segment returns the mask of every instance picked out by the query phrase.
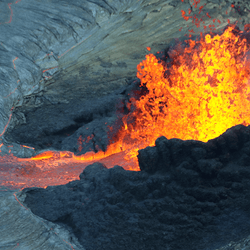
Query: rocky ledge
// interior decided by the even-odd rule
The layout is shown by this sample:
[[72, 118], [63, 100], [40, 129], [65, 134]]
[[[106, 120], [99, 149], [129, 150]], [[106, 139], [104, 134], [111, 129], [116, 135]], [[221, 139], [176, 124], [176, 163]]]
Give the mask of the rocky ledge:
[[26, 188], [21, 193], [25, 206], [29, 207], [33, 214], [59, 225], [63, 225], [76, 236], [82, 246], [89, 250], [113, 249], [118, 250], [130, 249], [143, 250], [184, 250], [188, 249], [197, 250], [212, 250], [221, 247], [231, 241], [237, 241], [250, 235], [250, 126], [237, 125], [231, 128], [219, 137], [205, 143], [196, 141], [184, 141], [177, 139], [168, 139], [161, 137], [156, 140], [154, 147], [148, 147], [139, 151], [138, 158], [141, 172], [127, 171], [118, 165], [108, 170], [102, 163], [95, 163], [86, 167], [80, 176], [80, 180], [71, 182], [65, 185], [42, 188]]

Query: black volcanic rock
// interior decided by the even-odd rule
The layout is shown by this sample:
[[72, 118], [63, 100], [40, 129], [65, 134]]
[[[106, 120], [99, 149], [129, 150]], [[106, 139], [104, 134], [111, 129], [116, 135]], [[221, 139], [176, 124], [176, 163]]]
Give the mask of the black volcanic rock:
[[[0, 18], [0, 134], [1, 156], [11, 153], [18, 157], [30, 157], [46, 149], [68, 150], [80, 154], [90, 150], [106, 149], [107, 137], [106, 130], [102, 125], [106, 123], [110, 125], [115, 119], [114, 110], [121, 114], [129, 111], [125, 109], [128, 97], [138, 86], [138, 82], [132, 87], [132, 83], [136, 78], [136, 66], [145, 58], [145, 54], [152, 53], [163, 60], [167, 55], [169, 49], [174, 46], [177, 40], [183, 41], [187, 38], [188, 30], [193, 29], [192, 40], [204, 30], [202, 26], [214, 25], [214, 20], [219, 19], [220, 23], [214, 27], [218, 33], [230, 22], [241, 21], [240, 29], [250, 21], [250, 6], [248, 0], [234, 1], [230, 0], [220, 1], [213, 0], [201, 1], [204, 9], [195, 8], [190, 1], [164, 0], [83, 0], [79, 1], [75, 0], [5, 0], [0, 2], [1, 13]], [[64, 186], [27, 190], [27, 202], [34, 212], [51, 220], [74, 232], [79, 238], [86, 249], [188, 249], [203, 249], [212, 242], [218, 245], [238, 237], [243, 237], [249, 232], [248, 217], [248, 210], [244, 211], [248, 200], [248, 149], [245, 142], [242, 152], [236, 150], [240, 143], [233, 143], [234, 135], [229, 141], [231, 146], [227, 150], [227, 142], [224, 137], [221, 141], [207, 143], [206, 150], [198, 143], [183, 160], [182, 153], [183, 142], [175, 140], [170, 148], [164, 138], [159, 139], [157, 148], [140, 151], [141, 167], [144, 171], [138, 173], [125, 171], [119, 166], [109, 170], [99, 166], [89, 167], [81, 175], [81, 180]], [[7, 199], [2, 191], [0, 206], [0, 249], [13, 249], [25, 246], [25, 249], [73, 249], [62, 238], [70, 242], [70, 237], [59, 237], [28, 211], [20, 205], [11, 193]], [[184, 20], [181, 10], [189, 11], [205, 22], [199, 27], [194, 26], [193, 19]], [[81, 151], [76, 143], [79, 137], [89, 136], [96, 135], [88, 142], [83, 142]], [[241, 167], [237, 168], [237, 164], [229, 165], [235, 150], [239, 154], [234, 157]], [[212, 188], [206, 178], [215, 182], [217, 189]], [[34, 148], [20, 147], [20, 143]], [[233, 197], [226, 199], [223, 192]], [[84, 132], [88, 126], [90, 134]], [[150, 53], [145, 47], [151, 47]], [[207, 186], [198, 181], [203, 180]], [[250, 40], [249, 34], [245, 37]]]
[[[1, 155], [9, 154], [9, 146], [13, 146], [10, 152], [19, 157], [29, 157], [38, 153], [42, 150], [69, 150], [75, 153], [77, 136], [84, 135], [82, 126], [92, 126], [91, 122], [95, 119], [98, 112], [111, 118], [116, 103], [126, 98], [126, 94], [122, 93], [122, 88], [126, 92], [130, 87], [130, 81], [136, 78], [137, 65], [144, 59], [146, 54], [152, 53], [163, 60], [167, 60], [168, 50], [174, 46], [177, 40], [182, 41], [186, 40], [191, 29], [193, 40], [204, 31], [203, 26], [214, 25], [214, 19], [220, 20], [213, 31], [219, 33], [228, 25], [228, 19], [232, 23], [238, 21], [239, 28], [243, 31], [243, 26], [250, 21], [248, 1], [204, 1], [195, 8], [190, 1], [154, 1], [148, 0], [142, 1], [134, 0], [122, 1], [86, 0], [78, 1], [64, 0], [42, 1], [34, 0], [31, 5], [30, 0], [15, 1], [1, 2], [0, 31], [1, 35], [0, 56], [1, 103], [0, 108], [0, 135], [5, 128], [5, 134], [0, 137]], [[192, 18], [185, 20], [182, 15], [181, 9], [187, 13], [192, 9], [191, 15], [203, 20], [199, 28], [195, 25]], [[95, 140], [92, 140], [85, 148], [95, 149]], [[102, 139], [99, 148], [105, 148], [106, 138]], [[108, 109], [102, 110], [101, 106], [109, 105]], [[114, 96], [114, 92], [120, 89], [120, 93]], [[24, 149], [20, 144], [31, 147]], [[88, 136], [97, 132], [92, 130]], [[145, 47], [151, 47], [150, 53]], [[87, 149], [77, 153], [83, 154]], [[200, 13], [200, 6], [204, 7]], [[230, 7], [233, 2], [235, 7]], [[205, 14], [209, 13], [210, 17]]]
[[86, 250], [112, 249], [119, 250], [131, 249], [140, 250], [184, 250], [188, 249], [197, 250], [212, 250], [222, 246], [230, 241], [236, 241], [250, 234], [250, 126], [237, 125], [216, 138], [205, 143], [198, 141], [184, 141], [176, 139], [157, 138], [155, 147], [148, 147], [139, 151], [138, 158], [141, 172], [126, 171], [119, 165], [108, 170], [102, 163], [95, 163], [86, 167], [80, 176], [80, 181], [74, 181], [62, 186], [49, 187], [45, 189], [39, 188], [29, 188], [22, 190], [26, 195], [25, 203], [31, 210], [35, 214], [54, 223], [67, 226], [75, 235]]
[[[172, 169], [181, 166], [184, 161], [187, 169], [189, 165], [194, 165], [196, 162], [197, 169], [208, 174], [206, 169], [213, 169], [217, 162], [228, 163], [234, 164], [235, 163], [241, 166], [246, 166], [250, 165], [250, 142], [249, 144], [250, 136], [250, 126], [246, 127], [242, 125], [236, 125], [228, 130], [217, 138], [210, 140], [206, 143], [200, 141], [190, 140], [185, 141], [178, 139], [167, 139], [163, 136], [158, 138], [155, 142], [156, 146], [138, 150], [138, 159], [141, 170], [151, 173], [160, 172], [168, 172]], [[211, 162], [209, 167], [205, 167], [209, 164], [204, 162]]]

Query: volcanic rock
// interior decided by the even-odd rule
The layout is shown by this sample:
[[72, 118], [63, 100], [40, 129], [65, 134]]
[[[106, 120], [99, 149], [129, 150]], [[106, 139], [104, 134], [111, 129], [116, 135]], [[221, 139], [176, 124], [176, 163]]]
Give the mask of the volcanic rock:
[[148, 147], [139, 151], [138, 158], [141, 172], [126, 171], [118, 165], [108, 170], [102, 163], [95, 163], [86, 167], [80, 176], [80, 180], [71, 182], [65, 185], [43, 188], [27, 188], [22, 191], [25, 195], [24, 204], [30, 208], [33, 213], [51, 222], [69, 227], [79, 241], [87, 250], [112, 249], [121, 250], [126, 249], [147, 250], [151, 249], [164, 250], [184, 250], [188, 249], [197, 250], [211, 250], [221, 247], [231, 241], [236, 241], [250, 235], [250, 126], [238, 125], [229, 129], [219, 137], [205, 143], [194, 141], [185, 141], [161, 137], [156, 140], [154, 147]]
[[[192, 1], [134, 0], [123, 1], [85, 0], [81, 1], [61, 0], [20, 0], [1, 1], [0, 30], [1, 34], [0, 49], [0, 93], [0, 135], [1, 155], [12, 153], [18, 157], [28, 157], [47, 149], [68, 150], [81, 154], [89, 150], [105, 149], [107, 141], [106, 127], [101, 124], [112, 125], [117, 118], [115, 111], [124, 112], [129, 93], [138, 90], [139, 83], [136, 78], [136, 67], [144, 58], [147, 52], [146, 47], [152, 47], [150, 52], [163, 59], [167, 55], [168, 49], [175, 45], [177, 38], [182, 42], [192, 25], [194, 39], [203, 29], [192, 24], [192, 19], [185, 21], [180, 10], [187, 12], [190, 7], [193, 15], [198, 15], [199, 9], [194, 7]], [[238, 144], [231, 143], [231, 152], [238, 151], [237, 160], [230, 168], [229, 162], [230, 154], [224, 139], [205, 147], [199, 142], [192, 148], [190, 158], [186, 155], [182, 157], [183, 142], [176, 140], [170, 148], [169, 141], [164, 138], [159, 138], [154, 149], [148, 148], [140, 152], [139, 159], [142, 171], [137, 173], [123, 170], [119, 165], [109, 170], [97, 163], [85, 169], [81, 175], [81, 180], [57, 187], [27, 189], [16, 194], [20, 202], [25, 201], [32, 211], [21, 206], [12, 193], [1, 190], [0, 249], [13, 249], [24, 245], [26, 249], [72, 249], [63, 239], [67, 240], [76, 249], [175, 249], [207, 249], [225, 244], [230, 240], [236, 240], [249, 234], [249, 214], [247, 208], [249, 197], [248, 175], [247, 164], [248, 160], [247, 141], [244, 145], [245, 152], [237, 150]], [[249, 1], [201, 1], [204, 13], [211, 15], [203, 17], [204, 25], [213, 25], [215, 18], [220, 20], [220, 24], [214, 27], [218, 32], [231, 22], [241, 19], [240, 30], [249, 20]], [[81, 151], [76, 145], [77, 138], [92, 135], [98, 135], [82, 145]], [[225, 145], [226, 151], [218, 155], [217, 150], [223, 151]], [[75, 235], [83, 246], [77, 245]], [[207, 179], [211, 180], [215, 187], [211, 187]], [[49, 230], [56, 227], [55, 234]], [[20, 147], [20, 143], [31, 147]], [[89, 134], [84, 130], [89, 127]], [[147, 158], [152, 165], [146, 163]], [[241, 164], [238, 169], [236, 163]]]
[[[5, 10], [0, 18], [0, 33], [2, 34], [0, 50], [1, 66], [1, 82], [0, 133], [4, 132], [2, 138], [1, 155], [9, 154], [9, 145], [13, 146], [10, 152], [19, 157], [29, 157], [43, 150], [69, 150], [75, 153], [82, 154], [89, 150], [94, 150], [96, 141], [100, 142], [99, 149], [107, 147], [107, 138], [93, 137], [83, 151], [76, 150], [76, 142], [80, 135], [85, 139], [98, 131], [90, 129], [89, 134], [83, 133], [84, 129], [101, 116], [110, 116], [106, 122], [110, 125], [117, 118], [114, 111], [114, 104], [127, 98], [124, 92], [136, 78], [136, 67], [144, 58], [147, 52], [146, 47], [152, 47], [150, 52], [163, 59], [167, 54], [168, 49], [175, 45], [176, 39], [183, 41], [187, 38], [188, 30], [192, 27], [192, 39], [203, 32], [203, 25], [209, 26], [214, 24], [214, 17], [220, 21], [214, 30], [220, 32], [228, 23], [228, 19], [232, 23], [240, 19], [239, 28], [243, 31], [243, 25], [249, 22], [249, 11], [250, 7], [248, 1], [239, 1], [235, 4], [234, 8], [230, 7], [231, 1], [201, 1], [199, 6], [203, 6], [202, 12], [188, 1], [165, 1], [153, 0], [139, 1], [135, 0], [121, 1], [86, 0], [82, 1], [59, 0], [47, 1], [33, 1], [23, 0], [10, 3], [1, 3], [1, 9]], [[210, 13], [202, 18], [204, 23], [198, 28], [192, 23], [192, 18], [184, 20], [181, 9], [188, 13], [188, 8], [192, 9], [192, 16], [204, 13]], [[31, 147], [24, 149], [20, 144]], [[121, 93], [114, 94], [115, 90]]]
[[[85, 250], [77, 241], [74, 235], [70, 233], [66, 228], [45, 220], [35, 215], [28, 209], [20, 205], [17, 201], [14, 190], [5, 190], [0, 191], [0, 232], [1, 230], [0, 239], [0, 249], [6, 250], [19, 249], [37, 249], [72, 250], [72, 245], [75, 250]], [[20, 195], [18, 196], [19, 200], [22, 200]], [[71, 246], [67, 243], [70, 241], [71, 242]]]

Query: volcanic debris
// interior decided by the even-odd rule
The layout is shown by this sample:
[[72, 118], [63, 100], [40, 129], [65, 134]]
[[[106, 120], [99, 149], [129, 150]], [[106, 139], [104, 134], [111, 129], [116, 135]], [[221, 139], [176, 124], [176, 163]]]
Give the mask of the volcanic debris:
[[138, 159], [141, 171], [127, 171], [117, 165], [110, 169], [97, 162], [88, 166], [80, 175], [80, 180], [71, 182], [65, 185], [42, 188], [27, 188], [22, 191], [26, 193], [25, 203], [33, 213], [45, 219], [70, 228], [84, 248], [88, 250], [99, 250], [103, 249], [120, 250], [130, 249], [135, 250], [184, 250], [188, 249], [197, 250], [210, 250], [218, 248], [232, 241], [236, 241], [250, 234], [250, 126], [237, 125], [229, 129], [217, 138], [210, 140], [206, 143], [192, 140], [184, 141], [177, 139], [167, 139], [163, 136], [157, 139], [154, 146], [139, 150]]

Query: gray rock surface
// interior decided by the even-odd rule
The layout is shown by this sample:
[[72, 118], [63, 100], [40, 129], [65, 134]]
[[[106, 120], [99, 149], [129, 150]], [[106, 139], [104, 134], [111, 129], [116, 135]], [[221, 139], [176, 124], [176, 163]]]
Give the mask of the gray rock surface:
[[[127, 86], [127, 82], [136, 77], [136, 65], [142, 61], [147, 53], [146, 47], [151, 47], [154, 54], [158, 51], [163, 51], [169, 46], [174, 44], [176, 38], [186, 39], [185, 35], [192, 26], [195, 35], [204, 30], [192, 24], [192, 19], [185, 21], [181, 14], [181, 10], [188, 12], [188, 8], [192, 8], [192, 14], [198, 15], [199, 9], [192, 7], [192, 1], [158, 0], [73, 0], [32, 0], [5, 0], [0, 2], [0, 133], [1, 155], [9, 154], [9, 147], [11, 144], [11, 153], [19, 157], [29, 157], [50, 146], [51, 136], [59, 134], [57, 149], [64, 148], [63, 141], [68, 139], [65, 134], [69, 129], [73, 141], [78, 129], [92, 120], [84, 119], [87, 115], [85, 109], [81, 108], [89, 105], [89, 99], [93, 102], [111, 94], [116, 90]], [[40, 218], [31, 213], [19, 204], [11, 192], [0, 192], [0, 231], [0, 249], [73, 249], [61, 239], [70, 239], [70, 230], [54, 226], [61, 238], [50, 231], [51, 224], [43, 224]], [[242, 24], [238, 26], [243, 30], [243, 25], [249, 22], [250, 17], [249, 12], [250, 7], [248, 1], [237, 1], [236, 7], [240, 6], [240, 10], [229, 6], [236, 1], [207, 1], [201, 0], [200, 6], [206, 4], [201, 15], [208, 12], [211, 17], [204, 16], [205, 25], [213, 24], [213, 19], [218, 18], [221, 22], [217, 28], [217, 32], [228, 24], [228, 18], [232, 23], [242, 17]], [[73, 239], [68, 241], [77, 249], [77, 242]], [[44, 138], [40, 146], [34, 142], [39, 140], [39, 136]], [[20, 143], [31, 147], [29, 148], [20, 147]], [[34, 138], [32, 142], [25, 138]], [[116, 97], [120, 99], [119, 92]]]
[[[10, 152], [19, 157], [30, 157], [42, 149], [48, 149], [50, 146], [55, 149], [63, 149], [69, 140], [65, 132], [69, 132], [73, 143], [78, 129], [88, 122], [81, 118], [86, 116], [86, 111], [80, 107], [87, 106], [90, 99], [94, 101], [113, 92], [121, 87], [127, 86], [128, 79], [136, 77], [136, 65], [142, 61], [147, 53], [146, 47], [152, 47], [151, 52], [163, 51], [172, 44], [173, 45], [176, 38], [186, 39], [185, 34], [189, 34], [188, 29], [193, 28], [194, 36], [203, 31], [203, 25], [213, 25], [213, 19], [218, 18], [221, 23], [214, 26], [218, 32], [228, 24], [228, 19], [233, 22], [242, 18], [242, 22], [239, 26], [242, 30], [244, 24], [249, 22], [249, 1], [238, 1], [234, 8], [229, 7], [232, 1], [201, 1], [198, 6], [205, 6], [199, 15], [199, 8], [192, 7], [193, 1], [151, 0], [139, 1], [135, 0], [111, 1], [95, 0], [73, 1], [69, 0], [59, 1], [37, 1], [21, 0], [8, 5], [6, 1], [1, 3], [3, 14], [0, 21], [0, 31], [1, 37], [0, 56], [1, 60], [0, 71], [1, 87], [0, 110], [0, 131], [2, 138], [1, 154], [9, 154], [9, 145], [14, 145]], [[192, 23], [193, 19], [185, 20], [182, 16], [181, 9], [187, 12], [190, 7], [193, 15], [203, 19], [204, 23], [198, 28]], [[20, 144], [30, 146], [30, 148], [22, 148]], [[74, 148], [66, 148], [72, 152]], [[211, 18], [206, 15], [207, 11]]]
[[15, 249], [24, 250], [29, 250], [33, 249], [40, 250], [85, 250], [78, 242], [74, 235], [70, 233], [65, 228], [40, 218], [32, 213], [29, 208], [26, 207], [20, 202], [24, 200], [25, 196], [20, 196], [20, 194], [10, 190], [8, 191], [0, 191], [0, 250], [11, 250]]
[[243, 238], [243, 239], [237, 242], [232, 241], [228, 244], [227, 245], [222, 247], [218, 249], [215, 250], [249, 250], [250, 248], [250, 236], [246, 237], [248, 238]]

